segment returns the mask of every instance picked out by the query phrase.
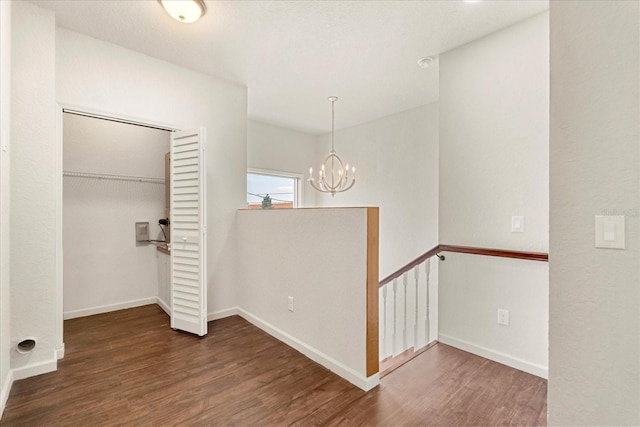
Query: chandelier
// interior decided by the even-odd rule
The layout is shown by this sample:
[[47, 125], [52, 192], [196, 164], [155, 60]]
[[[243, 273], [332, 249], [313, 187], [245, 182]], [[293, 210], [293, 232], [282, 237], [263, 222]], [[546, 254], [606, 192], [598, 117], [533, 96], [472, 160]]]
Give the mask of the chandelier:
[[335, 102], [339, 99], [335, 95], [328, 98], [332, 105], [331, 151], [324, 161], [319, 169], [317, 182], [313, 176], [313, 168], [308, 169], [310, 176], [308, 180], [311, 186], [318, 191], [325, 193], [330, 193], [333, 197], [337, 193], [346, 191], [353, 187], [355, 183], [355, 167], [349, 168], [348, 164], [345, 166], [343, 162], [337, 154], [334, 147], [334, 110]]

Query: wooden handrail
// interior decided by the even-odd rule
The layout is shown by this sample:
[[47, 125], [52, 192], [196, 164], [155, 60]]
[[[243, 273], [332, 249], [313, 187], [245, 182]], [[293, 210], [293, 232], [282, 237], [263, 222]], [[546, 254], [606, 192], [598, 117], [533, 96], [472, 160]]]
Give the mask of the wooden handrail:
[[401, 276], [401, 275], [415, 267], [421, 264], [426, 260], [430, 258], [440, 251], [440, 245], [439, 244], [422, 255], [410, 262], [403, 267], [393, 273], [382, 280], [379, 284], [380, 287], [390, 282], [394, 279]]
[[490, 256], [540, 261], [547, 262], [548, 260], [548, 253], [529, 252], [510, 250], [495, 249], [448, 245], [439, 245], [439, 251], [446, 252], [452, 252]]
[[419, 257], [410, 262], [403, 267], [394, 272], [379, 282], [379, 288], [384, 285], [401, 276], [408, 271], [421, 264], [428, 259], [440, 252], [452, 252], [490, 256], [539, 261], [548, 262], [548, 253], [529, 252], [509, 250], [482, 248], [451, 245], [442, 244], [434, 247]]

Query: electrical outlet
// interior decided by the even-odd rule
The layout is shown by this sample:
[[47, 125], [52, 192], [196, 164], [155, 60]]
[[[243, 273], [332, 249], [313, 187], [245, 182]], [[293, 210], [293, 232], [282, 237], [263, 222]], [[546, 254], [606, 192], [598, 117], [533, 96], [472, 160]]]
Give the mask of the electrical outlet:
[[135, 224], [135, 228], [136, 242], [143, 242], [148, 243], [149, 239], [150, 239], [149, 234], [149, 223], [148, 221], [146, 222], [136, 222]]
[[294, 299], [292, 296], [288, 296], [288, 302], [287, 307], [290, 312], [293, 312], [294, 310]]
[[498, 309], [498, 317], [497, 322], [498, 324], [508, 326], [509, 324], [509, 311], [504, 309]]

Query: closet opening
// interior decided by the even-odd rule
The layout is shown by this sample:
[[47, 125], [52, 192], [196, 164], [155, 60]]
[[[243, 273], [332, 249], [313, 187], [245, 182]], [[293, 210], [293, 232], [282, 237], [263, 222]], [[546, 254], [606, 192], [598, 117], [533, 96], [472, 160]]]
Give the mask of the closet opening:
[[63, 319], [66, 320], [150, 304], [157, 304], [170, 314], [170, 255], [157, 249], [170, 242], [168, 176], [171, 129], [68, 109], [64, 109], [62, 116], [62, 173]]

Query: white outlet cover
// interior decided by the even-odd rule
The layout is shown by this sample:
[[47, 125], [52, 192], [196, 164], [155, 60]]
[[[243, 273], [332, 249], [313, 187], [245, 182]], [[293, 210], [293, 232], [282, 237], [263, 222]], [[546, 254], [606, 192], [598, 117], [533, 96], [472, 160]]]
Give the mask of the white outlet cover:
[[501, 325], [508, 326], [509, 324], [509, 311], [504, 309], [498, 309], [498, 319], [497, 323]]

